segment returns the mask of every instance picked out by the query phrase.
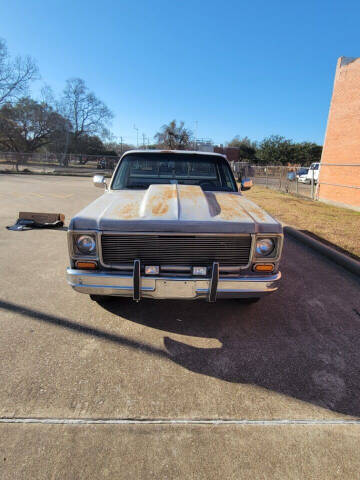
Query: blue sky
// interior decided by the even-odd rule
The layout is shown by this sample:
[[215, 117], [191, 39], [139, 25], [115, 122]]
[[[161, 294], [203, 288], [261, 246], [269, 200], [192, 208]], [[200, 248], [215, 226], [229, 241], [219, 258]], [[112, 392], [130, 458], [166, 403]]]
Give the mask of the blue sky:
[[237, 135], [258, 139], [271, 134], [280, 134], [298, 141], [323, 142], [337, 56], [360, 56], [359, 27], [360, 1], [307, 0], [237, 1], [165, 1], [161, 0], [143, 1], [73, 0], [3, 1], [0, 10], [0, 36], [6, 39], [11, 54], [30, 54], [37, 59], [42, 78], [32, 90], [35, 95], [43, 82], [60, 94], [68, 77], [82, 77], [87, 84], [114, 112], [113, 133], [128, 142], [137, 143], [134, 125], [151, 138], [161, 125], [173, 119], [183, 120], [188, 127], [194, 130], [197, 121], [197, 135], [222, 143]]

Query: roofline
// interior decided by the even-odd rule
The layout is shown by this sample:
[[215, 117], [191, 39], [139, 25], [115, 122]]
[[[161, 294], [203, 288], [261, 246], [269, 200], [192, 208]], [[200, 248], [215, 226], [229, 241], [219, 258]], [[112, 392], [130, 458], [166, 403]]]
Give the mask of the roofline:
[[129, 150], [125, 152], [122, 156], [123, 157], [128, 154], [137, 153], [148, 153], [152, 154], [167, 153], [174, 154], [172, 153], [185, 154], [207, 155], [208, 155], [220, 157], [227, 159], [226, 155], [220, 153], [214, 152], [195, 151], [187, 150], [177, 150], [163, 149], [159, 150], [155, 149], [136, 149], [132, 150]]

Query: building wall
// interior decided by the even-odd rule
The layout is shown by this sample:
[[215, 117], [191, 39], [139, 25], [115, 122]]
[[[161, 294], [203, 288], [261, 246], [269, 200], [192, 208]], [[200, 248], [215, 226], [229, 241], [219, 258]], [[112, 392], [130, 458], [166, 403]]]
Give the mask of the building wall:
[[321, 162], [318, 191], [318, 199], [336, 205], [344, 206], [360, 210], [360, 58], [341, 57], [338, 61], [325, 139]]
[[214, 152], [226, 155], [229, 162], [235, 162], [239, 161], [239, 148], [237, 147], [229, 147], [215, 146], [214, 148]]

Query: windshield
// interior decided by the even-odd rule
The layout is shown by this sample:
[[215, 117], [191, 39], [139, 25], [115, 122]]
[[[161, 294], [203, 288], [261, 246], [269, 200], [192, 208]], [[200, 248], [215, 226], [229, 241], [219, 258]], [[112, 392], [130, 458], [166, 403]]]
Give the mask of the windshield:
[[237, 186], [230, 168], [226, 160], [219, 156], [173, 153], [159, 153], [139, 154], [135, 153], [126, 155], [122, 160], [116, 172], [111, 188], [115, 190], [128, 189], [146, 189], [153, 184], [172, 184], [195, 185], [199, 186], [206, 191], [237, 191]]

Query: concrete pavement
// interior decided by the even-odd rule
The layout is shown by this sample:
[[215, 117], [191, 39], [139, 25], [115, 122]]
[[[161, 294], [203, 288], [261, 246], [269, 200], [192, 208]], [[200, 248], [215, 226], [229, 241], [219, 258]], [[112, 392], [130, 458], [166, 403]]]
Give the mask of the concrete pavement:
[[335, 428], [327, 426], [245, 426], [241, 427], [157, 426], [77, 426], [67, 427], [61, 426], [7, 425], [2, 427], [2, 436], [0, 440], [1, 467], [4, 474], [3, 479], [34, 479], [38, 480], [59, 479], [64, 480], [105, 478], [114, 479], [194, 479], [198, 480], [219, 479], [243, 480], [256, 479], [268, 480], [301, 479], [357, 479], [360, 467], [358, 426], [339, 426]]
[[[276, 425], [278, 420], [340, 420], [360, 417], [360, 335], [360, 300], [358, 279], [294, 240], [287, 237], [282, 265], [283, 279], [281, 290], [256, 304], [247, 306], [235, 301], [220, 301], [215, 303], [142, 300], [138, 305], [130, 300], [113, 299], [102, 304], [93, 303], [88, 297], [72, 291], [64, 282], [67, 259], [66, 231], [37, 230], [20, 232], [8, 232], [4, 227], [14, 222], [20, 210], [62, 212], [68, 219], [102, 192], [91, 185], [90, 179], [74, 178], [1, 175], [0, 180], [0, 259], [1, 263], [0, 292], [1, 329], [0, 346], [0, 416], [24, 418], [123, 419], [161, 419], [170, 423], [163, 425], [54, 425], [0, 424], [0, 451], [6, 458], [0, 466], [7, 478], [112, 478], [192, 478], [218, 478], [218, 474], [230, 478], [310, 478], [349, 478], [358, 466], [359, 425]], [[191, 419], [225, 419], [272, 420], [270, 425], [202, 426], [191, 425]], [[170, 426], [172, 419], [188, 419], [190, 425]]]

